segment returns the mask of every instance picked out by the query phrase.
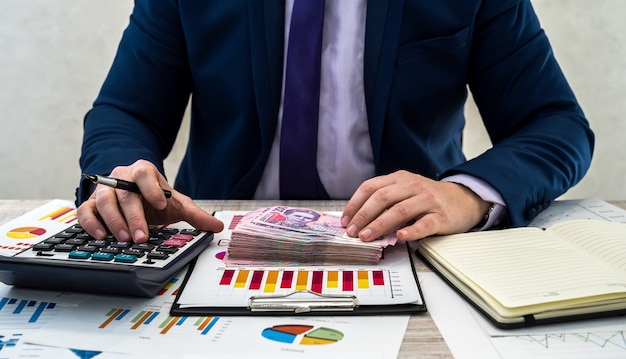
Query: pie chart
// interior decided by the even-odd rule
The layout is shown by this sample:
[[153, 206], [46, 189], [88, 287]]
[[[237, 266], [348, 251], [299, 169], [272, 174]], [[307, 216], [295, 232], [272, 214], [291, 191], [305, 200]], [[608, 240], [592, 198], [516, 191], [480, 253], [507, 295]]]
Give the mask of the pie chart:
[[35, 238], [42, 235], [46, 233], [45, 229], [38, 227], [20, 227], [11, 230], [7, 232], [7, 237], [15, 239], [30, 239]]
[[277, 325], [264, 329], [262, 333], [263, 338], [282, 343], [305, 345], [322, 345], [335, 343], [343, 339], [343, 333], [334, 329], [323, 327], [315, 327], [311, 325], [291, 324], [287, 324], [283, 325]]

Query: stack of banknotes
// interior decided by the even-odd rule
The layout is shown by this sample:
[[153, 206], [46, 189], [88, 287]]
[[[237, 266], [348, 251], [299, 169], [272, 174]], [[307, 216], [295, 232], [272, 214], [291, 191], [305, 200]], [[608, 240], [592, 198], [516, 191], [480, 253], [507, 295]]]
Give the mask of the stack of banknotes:
[[299, 264], [316, 265], [357, 264], [376, 264], [382, 257], [383, 249], [398, 242], [394, 232], [370, 242], [364, 242], [357, 238], [349, 237], [340, 221], [340, 213], [328, 213], [315, 211], [311, 209], [285, 206], [263, 207], [246, 214], [233, 229], [227, 252], [226, 265], [295, 265]]

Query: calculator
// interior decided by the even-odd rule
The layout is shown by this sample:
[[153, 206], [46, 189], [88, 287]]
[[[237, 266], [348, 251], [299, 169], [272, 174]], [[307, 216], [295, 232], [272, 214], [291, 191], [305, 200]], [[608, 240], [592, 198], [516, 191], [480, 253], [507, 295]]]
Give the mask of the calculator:
[[185, 222], [179, 222], [170, 225], [149, 227], [150, 235], [147, 243], [120, 242], [109, 234], [105, 239], [99, 240], [91, 236], [77, 223], [55, 234], [10, 257], [0, 257], [0, 282], [19, 287], [144, 297], [155, 297], [175, 275], [195, 258], [209, 245], [213, 238], [213, 233], [200, 231]]

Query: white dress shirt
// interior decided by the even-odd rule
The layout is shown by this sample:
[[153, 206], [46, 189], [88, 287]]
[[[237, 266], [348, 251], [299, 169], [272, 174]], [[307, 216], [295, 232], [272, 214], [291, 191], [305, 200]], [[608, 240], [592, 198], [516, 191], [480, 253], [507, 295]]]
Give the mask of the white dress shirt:
[[[320, 94], [320, 105], [318, 129], [317, 166], [320, 179], [330, 197], [337, 199], [345, 199], [350, 198], [359, 185], [365, 180], [375, 175], [375, 170], [366, 112], [363, 71], [365, 39], [366, 0], [326, 0], [325, 7], [322, 46]], [[276, 133], [267, 164], [255, 194], [254, 199], [280, 199], [279, 170], [280, 133], [283, 107], [282, 97]], [[492, 212], [486, 228], [494, 224], [504, 211], [504, 201], [498, 192], [485, 182], [467, 175], [456, 175], [445, 180], [465, 185], [487, 201], [497, 204]], [[285, 0], [285, 44], [288, 43], [291, 16], [294, 0]], [[284, 55], [286, 59], [287, 45]]]

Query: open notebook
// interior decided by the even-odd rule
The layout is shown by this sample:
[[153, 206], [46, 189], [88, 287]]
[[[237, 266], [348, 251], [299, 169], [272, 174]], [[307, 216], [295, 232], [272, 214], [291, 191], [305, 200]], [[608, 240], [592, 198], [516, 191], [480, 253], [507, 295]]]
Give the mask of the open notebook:
[[418, 252], [436, 271], [482, 312], [500, 327], [516, 327], [593, 317], [626, 314], [626, 224], [587, 220], [576, 220], [558, 223], [545, 230], [532, 227], [517, 228], [434, 237], [422, 240]]

